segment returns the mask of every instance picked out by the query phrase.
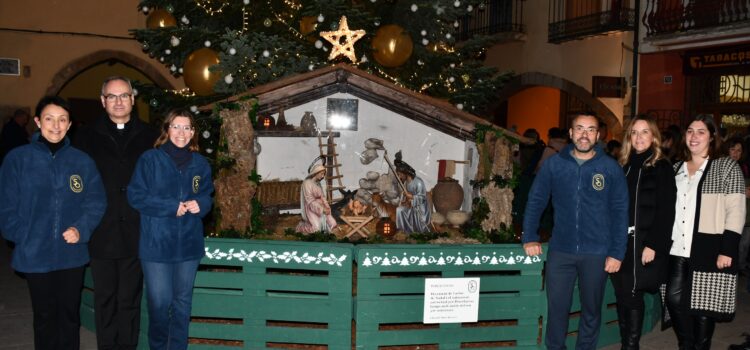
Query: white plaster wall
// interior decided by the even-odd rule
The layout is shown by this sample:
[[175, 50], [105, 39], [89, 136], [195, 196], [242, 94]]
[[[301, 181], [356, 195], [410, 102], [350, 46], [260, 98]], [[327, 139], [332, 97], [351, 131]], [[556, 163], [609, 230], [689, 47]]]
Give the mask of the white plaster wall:
[[[360, 161], [360, 154], [365, 150], [364, 141], [369, 138], [382, 139], [392, 162], [397, 151], [402, 150], [403, 160], [412, 166], [423, 180], [430, 191], [437, 182], [438, 159], [464, 160], [468, 151], [467, 142], [436, 130], [359, 98], [358, 131], [340, 131], [341, 135], [336, 141], [343, 176], [342, 183], [349, 189], [359, 188], [358, 182], [368, 171], [387, 172], [388, 168], [381, 150], [380, 157], [368, 165], [363, 165]], [[276, 179], [284, 181], [304, 178], [307, 174], [307, 168], [315, 157], [319, 156], [318, 139], [313, 137], [259, 137], [262, 150], [257, 159], [257, 171], [264, 181]], [[288, 123], [298, 127], [305, 111], [313, 111], [319, 128], [324, 129], [327, 103], [325, 97], [315, 101], [296, 107], [285, 110], [285, 117]], [[465, 166], [457, 164], [455, 177], [467, 190], [468, 184], [464, 176]], [[331, 98], [356, 98], [350, 94], [339, 93], [327, 96]]]

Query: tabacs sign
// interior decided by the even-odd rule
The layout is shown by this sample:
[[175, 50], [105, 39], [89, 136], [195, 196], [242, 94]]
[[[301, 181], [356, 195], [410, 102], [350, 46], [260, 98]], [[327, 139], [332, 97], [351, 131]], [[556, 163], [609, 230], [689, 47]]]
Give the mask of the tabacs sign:
[[750, 68], [750, 46], [741, 46], [711, 50], [697, 51], [687, 52], [684, 59], [683, 71], [685, 75], [707, 73], [720, 73], [729, 74], [736, 73], [738, 69], [745, 69]]

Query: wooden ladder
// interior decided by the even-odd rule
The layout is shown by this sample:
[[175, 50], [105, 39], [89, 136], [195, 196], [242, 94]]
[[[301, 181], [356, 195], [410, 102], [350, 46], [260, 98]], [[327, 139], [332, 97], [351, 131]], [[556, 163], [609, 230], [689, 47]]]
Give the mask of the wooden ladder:
[[[343, 177], [340, 170], [341, 165], [338, 161], [338, 155], [334, 138], [334, 134], [330, 128], [327, 133], [327, 138], [325, 143], [323, 140], [322, 133], [319, 132], [317, 136], [318, 138], [320, 155], [325, 158], [326, 176], [325, 175], [326, 187], [326, 198], [329, 204], [335, 203], [344, 197], [333, 198], [333, 193], [341, 189], [341, 190], [345, 189], [341, 180]], [[334, 181], [338, 182], [336, 186], [333, 185]]]

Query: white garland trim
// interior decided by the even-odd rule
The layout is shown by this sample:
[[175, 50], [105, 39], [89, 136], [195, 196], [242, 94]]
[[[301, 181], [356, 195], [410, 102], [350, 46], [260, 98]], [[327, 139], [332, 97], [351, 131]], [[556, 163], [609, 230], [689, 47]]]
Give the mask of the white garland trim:
[[272, 262], [276, 264], [280, 264], [284, 263], [289, 264], [293, 263], [309, 265], [312, 264], [317, 265], [324, 264], [342, 266], [342, 263], [346, 261], [348, 255], [342, 255], [338, 257], [330, 252], [327, 256], [323, 251], [312, 255], [306, 251], [301, 255], [296, 251], [285, 251], [280, 254], [274, 251], [254, 250], [247, 252], [243, 250], [236, 251], [232, 248], [225, 252], [218, 248], [211, 251], [209, 247], [205, 247], [205, 258], [212, 260], [223, 260], [230, 261], [235, 259], [249, 263], [257, 263]]
[[494, 251], [491, 256], [476, 251], [473, 256], [468, 254], [464, 255], [460, 252], [455, 255], [450, 255], [444, 256], [443, 251], [438, 255], [429, 255], [425, 252], [421, 252], [421, 255], [408, 255], [405, 251], [402, 257], [389, 255], [386, 251], [383, 256], [376, 255], [372, 256], [367, 252], [362, 263], [362, 267], [385, 266], [390, 266], [394, 265], [405, 266], [417, 265], [418, 266], [428, 266], [432, 265], [436, 266], [453, 265], [499, 265], [503, 264], [508, 265], [525, 264], [523, 265], [541, 264], [542, 260], [539, 256], [514, 255], [511, 251], [510, 256], [498, 255]]

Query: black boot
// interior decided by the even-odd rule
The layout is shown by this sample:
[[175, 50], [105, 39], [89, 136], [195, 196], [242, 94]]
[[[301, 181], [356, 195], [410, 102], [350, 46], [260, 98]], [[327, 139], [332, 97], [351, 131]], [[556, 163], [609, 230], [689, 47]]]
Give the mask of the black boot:
[[643, 323], [643, 310], [637, 309], [627, 309], [625, 312], [627, 321], [625, 325], [625, 336], [622, 337], [622, 343], [623, 345], [622, 350], [639, 350], [639, 340], [640, 340]]
[[715, 321], [713, 318], [702, 316], [694, 316], [695, 344], [695, 350], [710, 350], [711, 346], [712, 334], [713, 336], [715, 325]]
[[734, 344], [729, 346], [728, 350], [750, 350], [750, 334], [746, 333], [742, 333], [746, 338], [745, 342], [741, 344]]
[[628, 321], [627, 316], [628, 318], [627, 310], [618, 304], [616, 310], [617, 310], [618, 324], [620, 333], [621, 343], [621, 348], [625, 350], [627, 337], [628, 336], [627, 327]]

